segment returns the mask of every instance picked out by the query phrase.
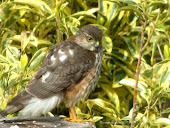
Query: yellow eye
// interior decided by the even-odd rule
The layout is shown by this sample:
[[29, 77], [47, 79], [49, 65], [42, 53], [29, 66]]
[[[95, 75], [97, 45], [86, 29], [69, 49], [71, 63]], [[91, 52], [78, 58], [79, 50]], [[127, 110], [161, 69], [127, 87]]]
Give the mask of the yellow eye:
[[86, 36], [86, 40], [89, 42], [93, 41], [92, 37], [88, 36]]

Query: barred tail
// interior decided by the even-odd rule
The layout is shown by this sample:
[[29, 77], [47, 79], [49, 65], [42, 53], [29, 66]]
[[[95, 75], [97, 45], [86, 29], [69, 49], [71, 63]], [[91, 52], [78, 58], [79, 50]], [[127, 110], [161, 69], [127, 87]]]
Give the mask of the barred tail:
[[25, 106], [27, 103], [32, 97], [32, 95], [31, 95], [24, 90], [25, 91], [23, 91], [18, 95], [11, 100], [7, 105], [7, 108], [0, 112], [0, 118], [2, 118], [8, 115], [9, 114], [15, 113], [16, 112], [20, 110], [25, 107]]
[[0, 112], [0, 118], [2, 118], [8, 115], [9, 114], [11, 114], [20, 110], [21, 108], [14, 106], [8, 106], [7, 108]]

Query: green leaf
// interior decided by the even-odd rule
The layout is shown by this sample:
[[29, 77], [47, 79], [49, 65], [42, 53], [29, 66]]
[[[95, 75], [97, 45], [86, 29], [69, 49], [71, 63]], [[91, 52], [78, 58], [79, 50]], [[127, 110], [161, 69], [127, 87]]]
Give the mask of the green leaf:
[[126, 72], [120, 68], [116, 69], [114, 69], [113, 74], [113, 80], [112, 87], [114, 88], [118, 88], [122, 86], [119, 82], [121, 80], [125, 78], [126, 76]]
[[136, 6], [138, 2], [139, 3], [141, 1], [138, 0], [112, 0], [115, 1], [122, 2], [127, 4]]
[[[126, 86], [128, 86], [132, 88], [134, 88], [136, 83], [136, 80], [129, 78], [124, 78], [126, 79], [122, 79], [120, 82], [120, 84], [122, 84]], [[142, 81], [139, 81], [138, 84], [138, 89], [139, 91], [143, 91], [146, 92], [147, 90], [146, 91], [147, 84]]]
[[127, 116], [125, 117], [124, 117], [120, 120], [126, 120], [131, 121], [132, 117], [131, 116]]
[[78, 113], [78, 118], [82, 118], [89, 119], [90, 118], [90, 114]]
[[65, 9], [65, 8], [69, 3], [70, 2], [66, 2], [64, 3], [60, 6], [59, 11], [61, 11]]
[[159, 124], [161, 124], [169, 126], [170, 124], [170, 119], [164, 118], [159, 118], [153, 123], [161, 125]]
[[142, 16], [142, 13], [140, 9], [134, 6], [128, 5], [130, 6], [125, 6], [119, 9], [118, 11], [123, 11], [127, 10], [130, 11], [135, 12], [140, 16]]
[[164, 45], [164, 56], [166, 59], [170, 58], [170, 49], [168, 45]]
[[156, 88], [151, 92], [152, 94], [152, 99], [155, 100], [161, 93], [163, 88], [162, 87], [158, 87]]
[[20, 18], [20, 14], [19, 10], [12, 10], [9, 15], [7, 19], [6, 20], [5, 27], [8, 28], [17, 21], [17, 18], [18, 20]]
[[149, 2], [150, 6], [154, 6], [152, 7], [157, 6], [163, 5], [161, 6], [166, 5], [167, 5], [167, 2], [164, 0], [160, 1], [158, 0], [154, 0], [156, 1], [151, 1], [150, 4]]
[[18, 60], [20, 54], [18, 49], [16, 47], [8, 46], [8, 48], [13, 55], [16, 60]]
[[10, 62], [11, 61], [2, 55], [0, 55], [0, 63], [5, 63], [9, 64]]
[[108, 15], [108, 21], [112, 21], [117, 15], [117, 13], [118, 5], [115, 3], [111, 4], [109, 4], [108, 12], [107, 17]]
[[101, 120], [102, 119], [104, 118], [100, 116], [95, 116], [91, 119], [95, 122], [97, 122]]
[[167, 60], [163, 61], [154, 65], [153, 70], [153, 75], [155, 79], [155, 81], [158, 81], [160, 86], [165, 88], [169, 88], [170, 84], [170, 65], [169, 67], [170, 63], [170, 60]]
[[36, 47], [37, 47], [39, 43], [42, 44], [47, 44], [51, 45], [50, 42], [51, 41], [43, 40], [38, 40], [34, 35], [26, 33], [24, 30], [21, 35], [16, 35], [12, 37], [10, 37], [10, 39], [16, 41], [21, 42], [21, 48], [23, 52], [27, 46], [30, 45]]
[[2, 41], [2, 50], [1, 48], [2, 52], [3, 53], [6, 49], [6, 48], [12, 41], [11, 42], [10, 37], [13, 35], [13, 31], [12, 33], [10, 32], [6, 32], [3, 34]]
[[92, 108], [93, 107], [95, 108], [93, 109], [99, 110], [97, 111], [104, 112], [115, 113], [114, 109], [115, 107], [110, 103], [101, 99], [95, 99], [91, 100], [87, 100], [87, 104], [93, 104]]
[[9, 61], [14, 63], [19, 60], [18, 59], [15, 55], [15, 54], [12, 53], [9, 48], [6, 49], [6, 53], [8, 60], [11, 60]]
[[161, 76], [160, 84], [163, 85], [167, 84], [167, 88], [168, 87], [170, 86], [170, 70], [169, 65], [170, 63], [169, 63], [163, 72], [163, 74]]
[[121, 61], [114, 58], [112, 58], [116, 65], [122, 68], [127, 74], [129, 76], [133, 78], [137, 78], [135, 76], [135, 71], [134, 73], [133, 67], [129, 67], [128, 65]]
[[131, 63], [133, 59], [132, 58], [127, 51], [126, 51], [122, 49], [117, 48], [113, 48], [112, 50], [112, 54], [110, 55], [114, 55], [113, 56], [127, 64]]
[[30, 1], [26, 0], [14, 0], [15, 3], [19, 4], [28, 5], [35, 8], [44, 12], [46, 12], [50, 14], [52, 14], [52, 11], [50, 7], [44, 2], [40, 0], [28, 0]]
[[93, 14], [89, 12], [85, 11], [80, 11], [71, 15], [73, 17], [87, 16], [95, 18], [97, 17]]
[[28, 59], [27, 54], [23, 54], [22, 56], [21, 54], [21, 60], [20, 58], [21, 66], [22, 71], [25, 71], [26, 67], [28, 63]]
[[10, 39], [16, 41], [21, 42], [21, 35], [15, 35], [11, 37], [10, 38]]
[[170, 108], [168, 108], [164, 110], [163, 109], [162, 114], [165, 113], [170, 113]]
[[136, 50], [133, 43], [132, 42], [129, 38], [125, 37], [123, 37], [123, 38], [127, 45], [131, 54], [131, 55], [135, 55], [136, 54]]
[[37, 39], [37, 42], [33, 43], [32, 41], [32, 43], [35, 47], [37, 44], [35, 43], [38, 43], [38, 45], [45, 45], [51, 46], [55, 44], [52, 44], [49, 40], [41, 39]]
[[19, 74], [15, 73], [13, 74], [9, 77], [8, 84], [9, 85], [13, 85], [16, 81], [17, 77], [18, 79], [18, 75]]
[[106, 93], [108, 97], [109, 97], [112, 102], [113, 103], [114, 103], [116, 107], [115, 107], [118, 113], [119, 111], [120, 113], [120, 101], [118, 95], [112, 87], [113, 86], [102, 84], [101, 86]]
[[103, 39], [103, 46], [109, 54], [110, 53], [112, 52], [113, 44], [111, 38], [108, 36], [104, 36]]
[[27, 72], [30, 72], [36, 68], [42, 61], [43, 60], [45, 55], [46, 55], [46, 52], [43, 52], [47, 50], [47, 48], [43, 48], [39, 50], [34, 54], [29, 63], [29, 71]]

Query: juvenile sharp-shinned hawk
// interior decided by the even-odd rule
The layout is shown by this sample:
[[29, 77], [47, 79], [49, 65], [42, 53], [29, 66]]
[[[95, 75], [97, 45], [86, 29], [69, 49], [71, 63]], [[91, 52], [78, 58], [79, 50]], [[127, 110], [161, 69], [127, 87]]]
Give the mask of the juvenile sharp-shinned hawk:
[[64, 102], [65, 106], [69, 109], [70, 118], [68, 120], [72, 121], [76, 121], [78, 120], [76, 116], [75, 110], [75, 106], [80, 100], [85, 98], [94, 88], [98, 80], [99, 75], [102, 63], [102, 48], [101, 43], [102, 35], [102, 31], [97, 27], [89, 25], [86, 25], [79, 30], [75, 35], [69, 38], [63, 42], [53, 46], [48, 53], [45, 58], [41, 66], [28, 83], [24, 91], [23, 91], [9, 102], [6, 109], [0, 112], [0, 117], [3, 117], [9, 114], [16, 112], [20, 110], [18, 116], [23, 117], [31, 117], [38, 116], [42, 114], [45, 114], [50, 111], [62, 102]]

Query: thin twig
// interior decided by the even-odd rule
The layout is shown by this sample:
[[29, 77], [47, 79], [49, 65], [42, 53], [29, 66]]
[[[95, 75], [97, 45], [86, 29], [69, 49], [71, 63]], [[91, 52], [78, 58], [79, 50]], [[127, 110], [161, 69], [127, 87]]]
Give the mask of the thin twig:
[[157, 46], [161, 59], [162, 60], [164, 60], [164, 58], [160, 47], [158, 43]]
[[140, 67], [142, 54], [142, 50], [144, 39], [144, 33], [146, 25], [146, 23], [144, 19], [143, 20], [143, 24], [142, 22], [143, 26], [142, 24], [142, 30], [140, 43], [139, 56], [137, 65], [136, 74], [136, 83], [134, 89], [133, 105], [133, 111], [132, 115], [131, 128], [133, 128], [135, 124], [136, 110], [137, 96], [137, 92], [139, 77], [140, 71]]
[[150, 20], [153, 25], [151, 32], [151, 33], [148, 38], [145, 44], [142, 49], [142, 51], [145, 50], [149, 43], [154, 32], [157, 25], [157, 22], [160, 16], [161, 12], [160, 10], [156, 18], [155, 22], [154, 22], [151, 20]]

